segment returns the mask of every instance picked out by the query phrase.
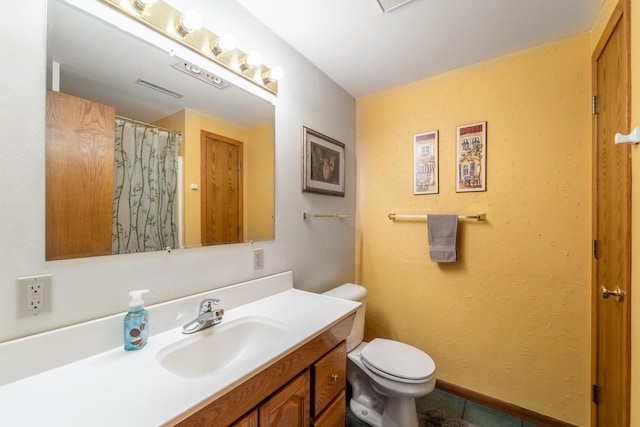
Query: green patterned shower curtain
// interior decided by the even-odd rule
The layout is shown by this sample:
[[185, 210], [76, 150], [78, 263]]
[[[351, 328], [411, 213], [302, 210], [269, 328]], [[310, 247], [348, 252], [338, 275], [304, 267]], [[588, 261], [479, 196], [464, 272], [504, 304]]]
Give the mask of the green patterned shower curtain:
[[114, 191], [112, 238], [112, 254], [120, 254], [161, 250], [179, 247], [178, 224], [178, 150], [181, 139], [181, 134], [123, 120], [117, 118], [116, 125]]

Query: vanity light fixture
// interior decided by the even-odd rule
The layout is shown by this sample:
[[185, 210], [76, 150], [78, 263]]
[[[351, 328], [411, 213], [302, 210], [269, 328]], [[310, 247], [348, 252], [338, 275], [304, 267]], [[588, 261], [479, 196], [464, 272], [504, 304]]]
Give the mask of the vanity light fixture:
[[[203, 26], [203, 18], [197, 11], [182, 12], [172, 6], [165, 0], [99, 0], [120, 12], [189, 49], [223, 67], [235, 74], [276, 95], [278, 91], [278, 80], [282, 78], [282, 70], [272, 70], [263, 64], [261, 56], [258, 52], [247, 53], [235, 45], [235, 38], [229, 34], [218, 35]], [[212, 84], [217, 85], [217, 78], [207, 79]], [[152, 14], [147, 12], [152, 6]], [[192, 70], [188, 70], [190, 74], [195, 75]], [[202, 69], [204, 75], [209, 73]]]
[[177, 31], [184, 37], [185, 37], [194, 31], [201, 29], [203, 25], [203, 22], [201, 14], [195, 10], [188, 10], [180, 19], [176, 27]]
[[211, 45], [211, 51], [216, 57], [226, 52], [231, 51], [236, 48], [236, 40], [234, 36], [229, 33], [225, 33], [214, 42]]
[[131, 0], [132, 5], [141, 12], [145, 11], [153, 5], [158, 0]]
[[241, 60], [239, 64], [240, 69], [244, 72], [252, 69], [262, 64], [262, 57], [259, 51], [252, 51]]

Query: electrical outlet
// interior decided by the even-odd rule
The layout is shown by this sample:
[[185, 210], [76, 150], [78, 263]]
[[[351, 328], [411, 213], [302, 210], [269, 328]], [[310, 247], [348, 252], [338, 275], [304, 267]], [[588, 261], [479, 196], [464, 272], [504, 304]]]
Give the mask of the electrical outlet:
[[260, 270], [264, 268], [264, 253], [262, 248], [257, 248], [253, 250], [254, 271], [256, 270]]
[[44, 284], [40, 283], [36, 278], [34, 281], [27, 284], [26, 288], [27, 310], [34, 311], [38, 311], [43, 308]]
[[51, 306], [50, 297], [51, 291], [52, 275], [42, 275], [17, 278], [17, 318], [33, 316], [51, 311]]

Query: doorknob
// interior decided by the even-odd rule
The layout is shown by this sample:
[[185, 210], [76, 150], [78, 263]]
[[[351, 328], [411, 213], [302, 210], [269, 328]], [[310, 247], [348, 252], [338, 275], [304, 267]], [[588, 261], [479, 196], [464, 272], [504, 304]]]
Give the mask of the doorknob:
[[601, 294], [604, 299], [606, 299], [610, 296], [612, 296], [616, 297], [618, 302], [619, 302], [623, 301], [625, 293], [625, 292], [618, 287], [615, 288], [617, 289], [612, 290], [608, 290], [606, 287], [602, 286], [601, 289]]

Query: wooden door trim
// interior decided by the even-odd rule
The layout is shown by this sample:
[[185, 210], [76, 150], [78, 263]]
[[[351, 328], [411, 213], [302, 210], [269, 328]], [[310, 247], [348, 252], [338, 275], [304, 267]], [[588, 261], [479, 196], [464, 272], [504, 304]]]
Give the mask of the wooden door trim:
[[[595, 97], [598, 93], [598, 61], [615, 29], [618, 25], [622, 25], [623, 39], [625, 46], [625, 90], [622, 95], [625, 99], [626, 119], [624, 123], [625, 128], [618, 131], [628, 133], [631, 121], [631, 67], [630, 0], [620, 0], [614, 9], [601, 36], [596, 45], [592, 54], [592, 93]], [[627, 345], [624, 351], [624, 378], [626, 390], [631, 390], [631, 267], [631, 221], [632, 217], [631, 204], [631, 170], [630, 148], [627, 144], [620, 147], [624, 151], [629, 161], [629, 173], [625, 180], [623, 191], [627, 191], [627, 226], [628, 232], [624, 243], [628, 249], [626, 262], [627, 268], [624, 274], [624, 281], [623, 286], [627, 293], [625, 298], [628, 308], [626, 317]], [[598, 379], [597, 354], [597, 304], [601, 297], [597, 288], [598, 272], [597, 260], [592, 255], [591, 289], [592, 304], [591, 315], [591, 384], [596, 384]], [[592, 235], [594, 239], [598, 236], [598, 152], [598, 116], [594, 114], [592, 120]], [[630, 393], [627, 393], [624, 405], [626, 412], [625, 418], [628, 426], [630, 419]], [[597, 426], [597, 406], [591, 402], [591, 425]]]
[[[207, 169], [206, 148], [206, 139], [210, 138], [238, 146], [239, 151], [238, 153], [243, 169], [244, 165], [243, 142], [205, 130], [201, 130], [201, 142], [200, 147], [201, 161], [200, 170], [201, 212], [201, 241], [203, 246], [207, 243], [206, 229], [206, 208], [207, 186], [207, 180], [203, 178], [206, 176]], [[238, 232], [241, 242], [244, 238], [244, 223], [243, 200], [244, 195], [243, 182], [243, 174], [240, 169], [238, 180], [238, 217], [239, 230]]]

